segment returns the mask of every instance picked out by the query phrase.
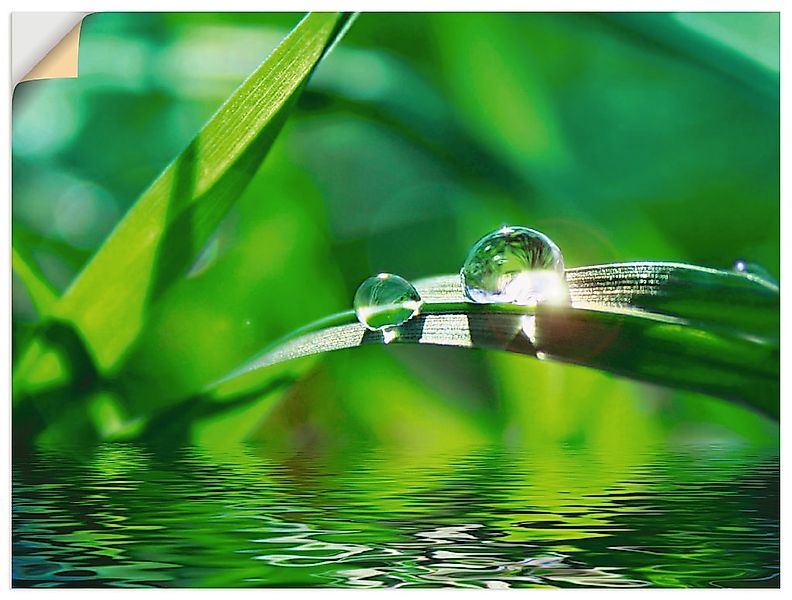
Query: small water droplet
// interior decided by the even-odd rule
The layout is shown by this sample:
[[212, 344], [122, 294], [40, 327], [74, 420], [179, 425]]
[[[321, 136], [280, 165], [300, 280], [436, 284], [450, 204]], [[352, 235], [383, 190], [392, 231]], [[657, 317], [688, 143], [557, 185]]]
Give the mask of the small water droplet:
[[741, 274], [757, 277], [776, 284], [775, 278], [764, 268], [759, 264], [746, 261], [742, 259], [740, 259], [734, 262], [733, 269], [734, 271]]
[[522, 330], [523, 334], [527, 337], [531, 344], [536, 344], [536, 315], [525, 315], [522, 319]]
[[383, 343], [387, 345], [398, 337], [398, 330], [392, 327], [386, 327], [382, 329]]
[[[355, 295], [353, 305], [358, 319], [367, 329], [384, 331], [389, 328], [401, 325], [419, 313], [423, 303], [418, 293], [412, 284], [400, 276], [387, 273], [380, 273], [379, 275], [366, 279], [359, 287]], [[390, 336], [386, 343], [392, 340], [394, 336]]]
[[462, 282], [466, 297], [475, 303], [509, 303], [531, 306], [541, 303], [566, 304], [570, 301], [565, 278], [563, 258], [558, 246], [544, 234], [530, 228], [518, 226], [505, 226], [484, 236], [474, 244], [468, 253], [461, 271]]

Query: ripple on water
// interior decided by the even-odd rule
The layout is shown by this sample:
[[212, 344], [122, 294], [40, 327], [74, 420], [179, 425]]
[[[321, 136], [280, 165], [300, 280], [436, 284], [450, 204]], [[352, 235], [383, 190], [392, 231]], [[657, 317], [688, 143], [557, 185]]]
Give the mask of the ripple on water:
[[459, 454], [425, 456], [362, 450], [331, 456], [277, 453], [251, 447], [215, 456], [194, 447], [161, 454], [133, 444], [105, 444], [83, 454], [39, 451], [15, 459], [13, 483], [13, 578], [16, 587], [164, 587], [331, 586], [369, 588], [388, 587], [777, 587], [779, 566], [779, 473], [777, 452], [721, 448], [660, 450], [614, 464], [583, 450], [562, 450], [556, 460], [539, 460], [521, 452], [488, 447]]

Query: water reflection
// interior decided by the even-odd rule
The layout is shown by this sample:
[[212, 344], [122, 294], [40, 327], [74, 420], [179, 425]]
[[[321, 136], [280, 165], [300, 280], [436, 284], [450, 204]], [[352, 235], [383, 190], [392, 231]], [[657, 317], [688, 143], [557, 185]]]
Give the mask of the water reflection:
[[13, 489], [14, 586], [196, 586], [491, 587], [633, 587], [642, 586], [777, 587], [779, 533], [778, 456], [775, 451], [701, 447], [654, 451], [620, 462], [579, 449], [563, 449], [548, 457], [489, 447], [431, 456], [359, 449], [331, 455], [275, 452], [249, 446], [218, 453], [191, 447], [165, 453], [132, 444], [106, 444], [85, 453], [42, 450], [15, 457]]

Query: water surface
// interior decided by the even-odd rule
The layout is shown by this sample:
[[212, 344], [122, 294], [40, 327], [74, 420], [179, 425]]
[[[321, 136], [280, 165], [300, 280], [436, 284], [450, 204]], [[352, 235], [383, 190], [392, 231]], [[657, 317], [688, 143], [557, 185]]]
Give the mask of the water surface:
[[204, 587], [307, 586], [369, 588], [384, 587], [777, 587], [779, 583], [779, 459], [775, 450], [705, 446], [651, 449], [641, 456], [603, 456], [575, 447], [534, 455], [530, 451], [487, 447], [428, 454], [360, 448], [332, 454], [275, 451], [249, 446], [216, 452], [194, 447], [165, 451], [134, 444], [104, 444], [86, 451], [42, 450], [15, 453], [13, 477], [13, 577], [15, 587]]

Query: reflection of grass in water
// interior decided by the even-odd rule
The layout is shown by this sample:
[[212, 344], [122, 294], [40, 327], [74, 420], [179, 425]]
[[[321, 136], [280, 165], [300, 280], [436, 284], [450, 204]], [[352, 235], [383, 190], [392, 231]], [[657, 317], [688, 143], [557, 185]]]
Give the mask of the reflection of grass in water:
[[[704, 586], [714, 581], [726, 585], [772, 576], [777, 568], [778, 503], [775, 454], [717, 448], [670, 452], [658, 446], [631, 465], [614, 468], [586, 449], [559, 449], [551, 463], [522, 449], [489, 446], [430, 453], [356, 447], [335, 453], [308, 454], [242, 447], [225, 454], [192, 448], [154, 456], [139, 446], [107, 446], [86, 459], [49, 453], [40, 454], [15, 471], [15, 539], [18, 583], [75, 580], [170, 585], [396, 585], [482, 585], [495, 580], [513, 586], [646, 585]], [[103, 467], [108, 461], [121, 465], [113, 472]]]

